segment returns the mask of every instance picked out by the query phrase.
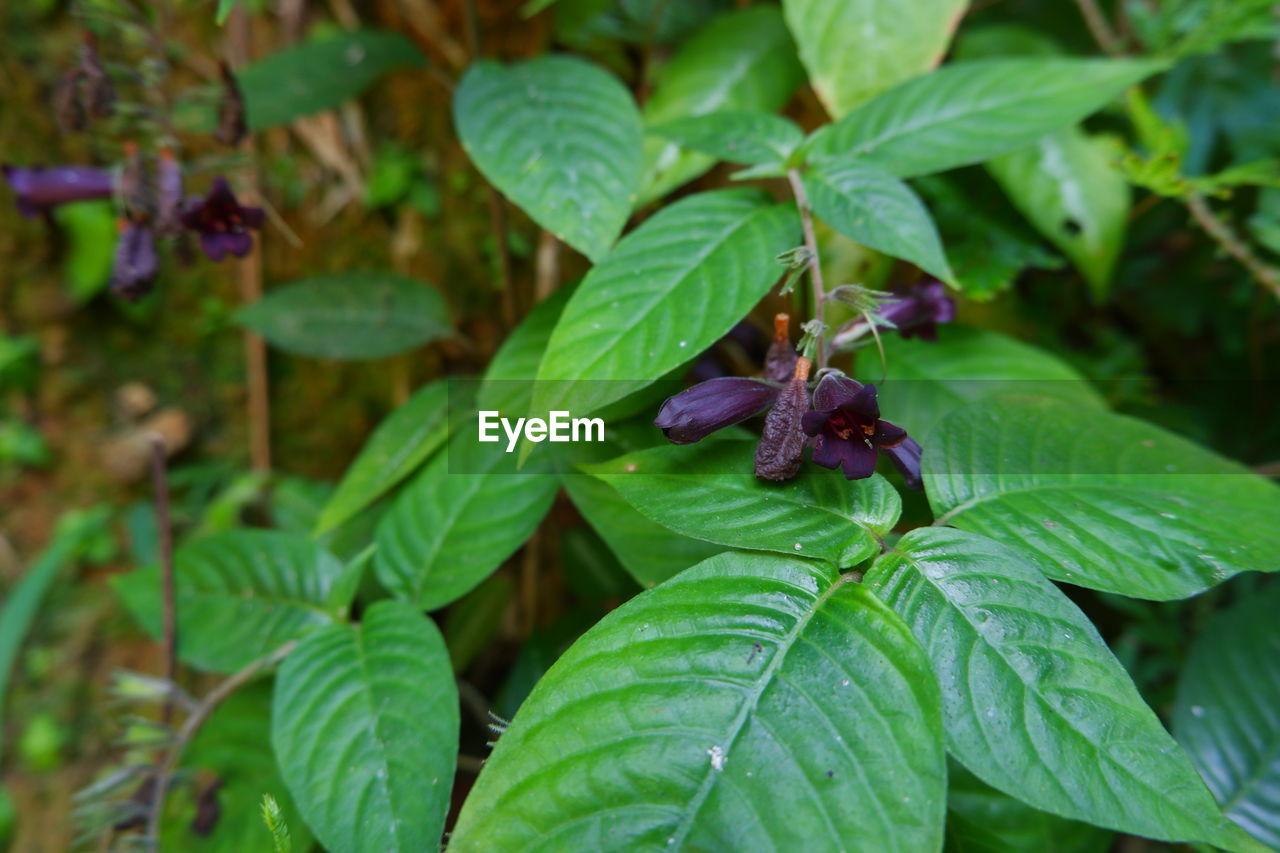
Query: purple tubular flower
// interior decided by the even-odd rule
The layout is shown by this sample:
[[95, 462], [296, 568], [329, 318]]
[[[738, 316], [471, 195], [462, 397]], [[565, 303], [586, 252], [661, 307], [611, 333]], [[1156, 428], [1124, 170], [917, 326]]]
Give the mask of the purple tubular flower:
[[777, 382], [788, 382], [792, 379], [798, 355], [789, 338], [790, 316], [784, 313], [778, 313], [774, 319], [774, 337], [765, 358], [764, 375], [765, 379]]
[[111, 286], [112, 292], [122, 298], [132, 301], [136, 300], [150, 292], [152, 284], [159, 270], [159, 262], [152, 230], [148, 226], [128, 221], [124, 228], [116, 249]]
[[200, 235], [201, 246], [206, 255], [213, 261], [220, 261], [229, 254], [242, 258], [252, 250], [253, 240], [247, 229], [260, 229], [265, 218], [262, 208], [242, 206], [237, 200], [225, 178], [219, 177], [214, 180], [210, 192], [202, 198], [193, 200], [182, 217], [183, 224]]
[[869, 478], [876, 468], [877, 451], [885, 452], [904, 475], [908, 485], [917, 489], [920, 482], [919, 468], [920, 454], [918, 444], [909, 438], [905, 430], [881, 419], [874, 385], [863, 385], [843, 375], [829, 374], [822, 378], [814, 392], [813, 409], [802, 417], [802, 427], [805, 433], [815, 437], [813, 460], [816, 464], [832, 469], [840, 468], [847, 480]]
[[156, 226], [159, 233], [172, 235], [180, 232], [183, 200], [183, 179], [182, 170], [172, 150], [166, 147], [160, 150], [157, 166], [157, 175]]
[[774, 403], [780, 392], [779, 388], [756, 380], [738, 377], [721, 377], [699, 383], [665, 400], [654, 422], [672, 443], [679, 444], [695, 443], [715, 431], [738, 423], [763, 411]]
[[95, 199], [110, 198], [113, 193], [113, 176], [109, 171], [84, 166], [34, 167], [28, 168], [5, 165], [0, 168], [5, 178], [18, 196], [17, 206], [22, 215], [31, 218], [43, 213], [53, 207], [64, 203]]
[[947, 295], [945, 285], [935, 280], [913, 286], [904, 297], [884, 301], [879, 313], [880, 317], [892, 323], [905, 339], [917, 336], [929, 341], [937, 340], [937, 324], [951, 322], [955, 316], [955, 302]]

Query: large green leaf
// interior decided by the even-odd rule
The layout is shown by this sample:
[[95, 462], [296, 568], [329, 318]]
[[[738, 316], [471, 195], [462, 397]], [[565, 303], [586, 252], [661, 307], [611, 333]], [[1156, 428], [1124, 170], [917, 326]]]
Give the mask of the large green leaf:
[[237, 82], [243, 94], [248, 123], [253, 131], [284, 124], [311, 113], [333, 108], [358, 95], [383, 74], [397, 67], [425, 67], [425, 56], [410, 39], [400, 33], [372, 30], [344, 33], [271, 53], [265, 58], [246, 67], [237, 74]]
[[936, 65], [941, 60], [968, 0], [915, 0], [905, 3], [894, 0], [784, 0], [783, 8], [813, 86], [829, 113], [837, 119], [869, 98]]
[[616, 78], [590, 62], [566, 55], [550, 55], [506, 67], [486, 60], [472, 66], [460, 82], [454, 98], [454, 118], [464, 147], [477, 167], [505, 195], [549, 231], [596, 262], [604, 256], [623, 229], [639, 186], [642, 167], [642, 123], [631, 95]]
[[190, 772], [200, 771], [216, 779], [217, 821], [201, 834], [191, 824], [199, 809], [186, 786], [172, 791], [162, 829], [162, 849], [209, 853], [237, 853], [272, 850], [271, 835], [262, 818], [262, 795], [274, 796], [289, 827], [295, 850], [309, 850], [312, 839], [281, 777], [270, 742], [272, 685], [263, 681], [237, 691], [214, 711], [182, 754], [183, 768]]
[[[775, 112], [790, 99], [804, 76], [793, 42], [777, 7], [757, 5], [720, 16], [686, 42], [660, 72], [655, 87], [644, 107], [644, 119], [649, 126], [659, 126], [678, 119], [724, 111]], [[683, 151], [676, 143], [652, 134], [644, 140], [645, 175], [639, 200], [640, 204], [659, 197], [708, 170], [715, 160], [695, 151]]]
[[1032, 146], [1005, 154], [991, 160], [986, 167], [1023, 214], [1051, 242], [1072, 260], [1099, 297], [1105, 294], [1115, 262], [1123, 246], [1130, 205], [1129, 183], [1117, 164], [1122, 152], [1111, 139], [1090, 137], [1077, 127], [1067, 127], [1043, 137]]
[[575, 473], [562, 476], [562, 483], [573, 504], [609, 547], [626, 570], [642, 587], [650, 587], [723, 550], [720, 546], [677, 533], [642, 514], [632, 506], [608, 484], [589, 475]]
[[543, 850], [769, 850], [924, 851], [940, 847], [945, 786], [937, 691], [918, 646], [896, 617], [863, 588], [819, 565], [778, 556], [729, 553], [710, 559], [615, 610], [580, 639], [540, 681], [499, 740], [463, 808], [449, 848], [454, 851]]
[[1104, 853], [1111, 849], [1114, 838], [1112, 832], [1087, 824], [1069, 820], [1032, 808], [1018, 799], [988, 786], [961, 766], [953, 762], [948, 769], [947, 853]]
[[1241, 571], [1276, 571], [1275, 553], [1280, 553], [1280, 489], [1239, 465], [1143, 421], [1050, 399], [1025, 397], [984, 401], [952, 413], [933, 430], [924, 457], [925, 483], [931, 505], [944, 523], [1022, 545], [1049, 578], [1134, 597], [1162, 600], [1191, 596]]
[[990, 60], [956, 64], [908, 82], [881, 95], [815, 134], [810, 153], [812, 163], [862, 158], [900, 177], [911, 177], [982, 161], [1032, 144], [1047, 133], [1077, 121], [1109, 102], [1128, 87], [1162, 68], [1160, 63], [1147, 61], [1038, 58]]
[[320, 535], [344, 523], [411, 474], [448, 439], [448, 384], [442, 379], [423, 386], [379, 424], [348, 469], [322, 511], [316, 524], [315, 533]]
[[565, 408], [580, 416], [634, 392], [686, 362], [727, 333], [762, 298], [781, 275], [775, 256], [799, 242], [799, 218], [793, 206], [774, 204], [761, 191], [735, 188], [690, 196], [660, 211], [620, 242], [615, 251], [586, 277], [569, 301], [551, 337], [538, 374], [539, 383], [534, 394], [534, 409], [541, 412]]
[[[882, 337], [889, 377], [878, 385], [880, 406], [885, 418], [923, 439], [941, 417], [966, 404], [1000, 394], [1031, 393], [1063, 399], [1081, 407], [1103, 407], [1103, 400], [1086, 379], [1072, 367], [1044, 350], [997, 332], [949, 324], [938, 328], [938, 340], [904, 339], [891, 332]], [[871, 374], [863, 377], [867, 382], [878, 379], [880, 368], [873, 356], [863, 356]]]
[[584, 470], [611, 485], [624, 499], [644, 515], [687, 536], [744, 549], [775, 551], [799, 556], [820, 558], [841, 567], [854, 565], [879, 551], [881, 539], [897, 520], [902, 506], [897, 492], [880, 476], [849, 482], [841, 473], [808, 465], [797, 478], [781, 484], [754, 477], [754, 441], [727, 440], [694, 445], [660, 447], [628, 454], [603, 464], [584, 466]]
[[[343, 564], [307, 536], [273, 531], [240, 529], [195, 539], [175, 552], [175, 592], [179, 654], [183, 660], [196, 668], [219, 672], [233, 672], [314, 628], [330, 624], [347, 603], [330, 595], [343, 570]], [[146, 630], [158, 636], [161, 626], [160, 572], [153, 566], [121, 576], [114, 585]]]
[[438, 849], [450, 800], [459, 733], [459, 706], [453, 673], [443, 641], [433, 622], [402, 601], [381, 601], [368, 608], [360, 625], [335, 625], [308, 636], [286, 659], [277, 678], [273, 705], [272, 740], [282, 775], [308, 824], [327, 849], [347, 851], [422, 851]]
[[1169, 736], [1086, 616], [1017, 550], [973, 533], [926, 527], [909, 533], [867, 573], [865, 583], [904, 619], [924, 647], [942, 688], [943, 714], [949, 751], [985, 782], [1044, 811], [1151, 838], [1229, 843], [1232, 829], [1175, 741]]
[[525, 416], [531, 414], [533, 384], [552, 333], [573, 290], [567, 287], [557, 291], [537, 304], [521, 322], [505, 339], [491, 361], [477, 390], [477, 409], [482, 410], [496, 410], [509, 417]]
[[235, 317], [239, 323], [260, 333], [271, 345], [298, 355], [335, 359], [375, 359], [395, 355], [450, 334], [448, 311], [440, 292], [416, 280], [389, 272], [356, 272], [311, 277], [270, 290], [264, 298], [241, 309]]
[[905, 183], [879, 168], [855, 161], [821, 163], [803, 175], [803, 184], [815, 213], [837, 231], [868, 247], [915, 264], [923, 270], [947, 281], [952, 275], [936, 227], [930, 214], [918, 197]]
[[653, 134], [672, 140], [687, 148], [705, 153], [728, 162], [747, 164], [774, 164], [783, 165], [804, 140], [804, 133], [795, 123], [784, 117], [762, 112], [738, 111], [718, 111], [710, 114], [686, 117], [651, 128]]
[[1280, 714], [1280, 633], [1276, 629], [1276, 616], [1280, 611], [1280, 587], [1274, 583], [1213, 618], [1194, 641], [1182, 675], [1173, 720], [1174, 732], [1227, 815], [1255, 838], [1273, 848], [1280, 849]]
[[377, 528], [375, 566], [377, 577], [389, 591], [427, 611], [449, 604], [476, 586], [522, 545], [544, 517], [558, 488], [558, 479], [552, 474], [515, 471], [515, 455], [503, 453], [501, 444], [477, 444], [468, 425], [407, 486]]

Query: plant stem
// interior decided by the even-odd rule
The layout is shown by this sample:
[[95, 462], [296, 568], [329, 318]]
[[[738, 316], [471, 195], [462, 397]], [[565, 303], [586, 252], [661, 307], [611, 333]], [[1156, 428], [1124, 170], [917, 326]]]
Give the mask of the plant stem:
[[[798, 170], [793, 168], [788, 170], [788, 179], [794, 195], [801, 219], [805, 245], [809, 252], [809, 268], [813, 297], [813, 317], [820, 323], [824, 321], [826, 296], [813, 221], [812, 210]], [[827, 354], [823, 332], [820, 326], [815, 335], [815, 362], [819, 370], [827, 366]]]
[[1101, 49], [1110, 56], [1119, 56], [1123, 54], [1123, 42], [1111, 27], [1105, 15], [1095, 0], [1075, 0], [1088, 29]]
[[162, 608], [165, 667], [164, 676], [170, 687], [162, 708], [162, 722], [167, 726], [172, 720], [177, 674], [177, 643], [176, 598], [173, 559], [173, 547], [169, 489], [167, 478], [166, 451], [164, 439], [159, 434], [151, 433], [150, 438], [153, 456], [151, 461], [159, 553], [162, 572]]
[[172, 777], [186, 747], [216, 708], [237, 690], [249, 682], [263, 670], [281, 662], [297, 645], [297, 640], [288, 642], [267, 655], [254, 661], [221, 682], [200, 701], [186, 719], [169, 747], [163, 763], [157, 771], [148, 818], [146, 837], [150, 849], [158, 849], [160, 824], [164, 805]]
[[1254, 253], [1250, 247], [1235, 231], [1230, 225], [1215, 214], [1202, 195], [1192, 195], [1183, 200], [1189, 211], [1200, 226], [1220, 247], [1234, 258], [1261, 284], [1280, 300], [1280, 270], [1267, 264]]

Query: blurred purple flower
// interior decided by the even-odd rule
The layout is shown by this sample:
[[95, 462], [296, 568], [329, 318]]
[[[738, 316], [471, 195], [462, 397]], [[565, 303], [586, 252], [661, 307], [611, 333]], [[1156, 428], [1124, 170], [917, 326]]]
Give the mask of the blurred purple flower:
[[91, 167], [80, 166], [38, 167], [17, 167], [5, 164], [0, 168], [5, 178], [18, 196], [17, 206], [22, 215], [31, 218], [43, 213], [51, 208], [64, 203], [87, 200], [107, 198], [112, 197], [114, 181], [111, 172]]
[[761, 412], [773, 405], [780, 392], [781, 388], [757, 380], [738, 377], [719, 377], [697, 384], [667, 399], [654, 422], [673, 444], [694, 444], [713, 432], [740, 422]]
[[[955, 316], [955, 302], [947, 293], [946, 286], [937, 280], [911, 286], [904, 294], [884, 300], [873, 316], [887, 327], [894, 328], [905, 338], [918, 337], [931, 342], [937, 339], [937, 325], [953, 321]], [[833, 337], [833, 347], [838, 349], [863, 337], [870, 331], [870, 325], [865, 317], [858, 317], [840, 328]]]
[[136, 300], [149, 293], [159, 268], [159, 262], [153, 232], [149, 226], [130, 221], [125, 224], [116, 248], [111, 285], [112, 292], [120, 297], [131, 301]]
[[921, 488], [920, 465], [921, 448], [902, 428], [880, 418], [875, 385], [863, 385], [843, 375], [829, 374], [822, 378], [814, 392], [813, 410], [805, 413], [801, 421], [804, 432], [815, 437], [813, 460], [816, 464], [832, 469], [840, 468], [847, 480], [869, 478], [876, 467], [877, 451], [884, 452], [902, 473], [909, 488]]
[[157, 165], [156, 229], [159, 233], [172, 235], [180, 232], [182, 223], [183, 208], [183, 176], [181, 167], [172, 150], [166, 147], [160, 150]]
[[194, 199], [182, 216], [182, 221], [185, 226], [199, 234], [202, 249], [211, 260], [220, 261], [228, 254], [243, 258], [252, 250], [253, 240], [247, 229], [260, 229], [264, 220], [263, 208], [242, 206], [237, 200], [225, 178], [217, 177], [214, 181], [209, 193], [205, 197]]

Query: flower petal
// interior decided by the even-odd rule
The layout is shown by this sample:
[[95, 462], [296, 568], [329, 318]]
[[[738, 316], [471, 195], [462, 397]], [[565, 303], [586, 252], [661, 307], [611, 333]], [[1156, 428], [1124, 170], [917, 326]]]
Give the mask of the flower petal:
[[876, 420], [875, 425], [875, 431], [872, 438], [873, 442], [882, 449], [896, 446], [907, 438], [907, 431], [885, 420]]
[[902, 474], [906, 485], [910, 488], [916, 490], [922, 489], [921, 465], [922, 448], [914, 439], [907, 437], [899, 444], [889, 447], [882, 447], [881, 450]]
[[829, 434], [818, 435], [812, 459], [814, 463], [830, 469], [840, 468], [847, 479], [851, 480], [868, 478], [874, 472], [877, 460], [876, 451], [859, 436], [844, 440]]
[[824, 411], [830, 411], [840, 407], [863, 387], [860, 383], [842, 374], [828, 373], [819, 381], [814, 393], [813, 404], [814, 409]]
[[879, 411], [877, 397], [877, 390], [874, 385], [868, 384], [861, 387], [837, 406], [839, 409], [852, 415], [857, 422], [872, 425], [879, 419]]
[[773, 404], [780, 391], [778, 387], [754, 380], [740, 377], [721, 377], [697, 384], [665, 400], [654, 422], [674, 444], [687, 444], [697, 442], [714, 431], [737, 423], [759, 413]]

